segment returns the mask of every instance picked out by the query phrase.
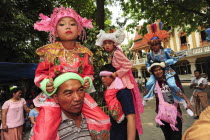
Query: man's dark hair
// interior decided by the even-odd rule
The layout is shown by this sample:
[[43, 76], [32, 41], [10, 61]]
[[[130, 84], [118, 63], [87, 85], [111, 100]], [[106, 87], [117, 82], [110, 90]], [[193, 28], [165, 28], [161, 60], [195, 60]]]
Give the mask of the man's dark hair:
[[116, 72], [116, 69], [111, 65], [113, 64], [107, 64], [103, 66], [102, 67], [100, 71], [105, 71]]
[[201, 74], [201, 71], [199, 70], [195, 70], [194, 73], [197, 72], [200, 74]]

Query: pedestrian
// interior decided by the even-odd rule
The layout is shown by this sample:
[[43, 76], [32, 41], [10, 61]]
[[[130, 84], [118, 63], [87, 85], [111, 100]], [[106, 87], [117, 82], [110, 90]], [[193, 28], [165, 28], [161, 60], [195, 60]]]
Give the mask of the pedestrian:
[[[122, 119], [119, 123], [116, 119], [115, 120], [113, 115], [110, 116], [112, 125], [111, 127], [110, 134], [110, 140], [138, 140], [139, 138], [138, 132], [137, 131], [137, 127], [135, 121], [137, 121], [136, 117], [135, 116], [135, 111], [134, 104], [132, 96], [132, 91], [127, 88], [123, 88], [123, 85], [121, 80], [113, 77], [112, 74], [117, 71], [116, 70], [111, 64], [105, 64], [101, 69], [100, 75], [101, 77], [102, 82], [105, 87], [107, 87], [106, 91], [104, 93], [105, 100], [107, 101], [107, 98], [112, 98], [112, 96], [113, 92], [117, 91], [115, 95], [120, 104], [111, 104], [114, 106], [122, 108], [123, 112], [125, 116], [125, 119]], [[110, 104], [111, 103], [107, 104], [109, 106]]]
[[[124, 31], [123, 29], [119, 29], [114, 32], [110, 33], [106, 33], [105, 31], [101, 30], [97, 37], [96, 45], [99, 46], [103, 47], [105, 51], [109, 53], [108, 58], [107, 56], [108, 62], [108, 63], [115, 67], [117, 70], [116, 72], [112, 73], [112, 75], [115, 79], [117, 77], [121, 79], [124, 86], [126, 88], [130, 89], [133, 95], [134, 104], [136, 115], [135, 113], [137, 121], [136, 122], [137, 129], [139, 134], [143, 134], [141, 123], [140, 114], [144, 112], [144, 109], [142, 103], [142, 98], [137, 84], [133, 76], [131, 69], [133, 64], [132, 63], [123, 53], [119, 45], [122, 43], [125, 37]], [[118, 102], [116, 98], [117, 97], [113, 98], [116, 102]]]
[[202, 111], [203, 110], [208, 106], [208, 97], [207, 92], [205, 92], [206, 87], [208, 84], [207, 80], [205, 78], [201, 77], [201, 72], [199, 70], [195, 70], [194, 72], [195, 78], [191, 80], [190, 88], [193, 88], [194, 89], [193, 94], [193, 99], [195, 107], [195, 119], [198, 119], [201, 112], [200, 103], [202, 107]]
[[[151, 89], [153, 90], [153, 97], [155, 94], [156, 100], [156, 108], [157, 116], [155, 117], [155, 121], [159, 124], [161, 129], [164, 134], [166, 140], [181, 140], [182, 134], [182, 115], [181, 110], [179, 105], [176, 101], [174, 97], [174, 96], [178, 96], [176, 99], [179, 99], [179, 102], [183, 102], [183, 100], [185, 100], [187, 104], [187, 108], [193, 109], [190, 103], [190, 102], [184, 93], [182, 95], [178, 94], [175, 94], [174, 92], [168, 84], [166, 80], [168, 77], [167, 78], [165, 74], [165, 69], [162, 65], [161, 63], [155, 62], [151, 67], [151, 72], [154, 76], [156, 80], [155, 83], [155, 88]], [[176, 86], [181, 87], [180, 86], [179, 82], [176, 82]]]
[[33, 105], [34, 107], [32, 109], [29, 113], [29, 116], [28, 116], [30, 120], [31, 124], [31, 127], [33, 127], [36, 121], [36, 117], [38, 116], [39, 112], [38, 108], [34, 106], [34, 103]]
[[141, 76], [139, 76], [137, 82], [138, 86], [141, 92], [142, 90], [143, 92], [142, 85], [142, 80]]
[[30, 111], [26, 104], [26, 102], [24, 98], [21, 98], [22, 91], [23, 90], [17, 87], [15, 88], [13, 88], [10, 93], [11, 93], [12, 98], [8, 100], [3, 104], [2, 109], [2, 121], [1, 130], [2, 128], [1, 135], [1, 140], [21, 140], [23, 139], [22, 135], [23, 131], [24, 117], [24, 109], [27, 113], [28, 112]]
[[[50, 127], [55, 127], [56, 133], [56, 138], [52, 138], [54, 139], [67, 140], [91, 140], [91, 137], [90, 130], [87, 124], [88, 120], [82, 112], [83, 107], [85, 100], [85, 96], [84, 79], [77, 74], [68, 72], [63, 74], [62, 74], [55, 78], [54, 80], [54, 84], [55, 92], [51, 95], [55, 100], [57, 105], [60, 110], [60, 111], [56, 113], [60, 114], [58, 119], [55, 123], [54, 120], [50, 119], [47, 121], [51, 124], [56, 123], [58, 123], [58, 125], [53, 125]], [[37, 129], [32, 129], [29, 137], [32, 139], [33, 135], [37, 135], [35, 134], [39, 132], [35, 130]], [[42, 123], [41, 121], [37, 121], [34, 125], [40, 125], [37, 123]], [[106, 140], [106, 138], [102, 137], [101, 138], [101, 139]], [[50, 128], [45, 128], [50, 130], [52, 129]], [[45, 115], [40, 113], [39, 115]], [[41, 119], [42, 117], [38, 118], [36, 119]], [[41, 137], [41, 139], [45, 139], [43, 138]]]
[[[85, 31], [84, 28], [93, 28], [91, 20], [82, 17], [71, 8], [59, 7], [61, 8], [54, 8], [53, 12], [50, 17], [40, 14], [41, 21], [34, 24], [34, 29], [41, 31], [45, 31], [50, 33], [50, 39], [51, 43], [37, 49], [36, 53], [40, 56], [40, 63], [39, 63], [35, 73], [35, 84], [42, 89], [43, 93], [38, 96], [35, 100], [35, 106], [40, 107], [41, 109], [39, 114], [43, 112], [46, 116], [42, 115], [38, 115], [38, 116], [35, 122], [41, 126], [36, 125], [32, 128], [41, 130], [33, 136], [37, 140], [41, 135], [45, 139], [56, 139], [56, 127], [50, 127], [53, 125], [57, 125], [60, 123], [55, 123], [51, 121], [54, 124], [46, 123], [37, 123], [38, 120], [45, 122], [45, 120], [38, 119], [39, 117], [43, 117], [43, 119], [52, 119], [56, 122], [59, 115], [60, 108], [56, 107], [54, 98], [49, 98], [55, 91], [53, 79], [54, 78], [59, 75], [66, 72], [73, 72], [79, 74], [85, 81], [84, 88], [88, 89], [92, 86], [93, 74], [94, 74], [92, 62], [92, 52], [87, 48], [83, 46], [78, 42], [75, 41], [79, 38], [84, 39], [85, 35]], [[88, 126], [92, 134], [99, 138], [103, 133], [108, 134], [110, 126], [109, 117], [98, 107], [96, 102], [89, 95], [85, 95], [85, 102], [82, 110], [84, 115], [89, 117]], [[94, 122], [90, 120], [94, 120]]]

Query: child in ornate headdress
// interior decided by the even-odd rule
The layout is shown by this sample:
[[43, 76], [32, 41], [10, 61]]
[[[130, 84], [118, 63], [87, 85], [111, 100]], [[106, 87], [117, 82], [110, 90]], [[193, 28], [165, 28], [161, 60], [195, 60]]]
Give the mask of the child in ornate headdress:
[[[142, 100], [138, 86], [132, 74], [131, 67], [132, 69], [132, 63], [123, 53], [120, 47], [119, 46], [123, 41], [125, 37], [124, 31], [123, 29], [119, 29], [112, 33], [106, 33], [102, 30], [100, 30], [100, 32], [97, 36], [97, 38], [96, 45], [99, 46], [103, 47], [105, 51], [109, 53], [108, 59], [108, 63], [110, 63], [115, 67], [117, 71], [111, 74], [114, 78], [118, 78], [122, 81], [123, 87], [123, 88], [127, 88], [131, 90], [133, 97], [134, 104], [136, 117], [135, 116], [136, 122], [135, 120], [136, 124], [135, 124], [139, 134], [143, 134], [142, 126], [140, 117], [140, 113], [143, 113], [144, 109], [143, 110]], [[119, 89], [119, 87], [110, 87], [113, 89], [117, 89], [115, 90], [111, 90], [110, 88], [106, 91], [104, 96], [110, 112], [111, 112], [112, 117], [116, 119], [117, 122], [120, 122], [120, 118], [122, 121], [122, 109], [119, 102], [116, 97], [116, 94]], [[118, 110], [117, 117], [113, 117], [113, 112], [114, 112], [116, 116], [116, 112], [112, 110]], [[114, 103], [115, 105], [119, 104], [119, 106], [115, 109], [113, 106]], [[119, 85], [119, 81], [118, 83], [117, 81], [116, 86]], [[108, 98], [108, 97], [112, 97], [113, 98]], [[105, 74], [104, 72], [103, 75]]]
[[[175, 94], [173, 94], [174, 101], [180, 103], [182, 103], [184, 106], [186, 108], [190, 106], [190, 103], [186, 103], [182, 96], [183, 92], [176, 84], [175, 79], [175, 77], [174, 77], [176, 73], [171, 67], [171, 65], [175, 64], [178, 60], [178, 57], [175, 55], [173, 50], [169, 48], [164, 49], [161, 45], [162, 39], [170, 37], [167, 31], [161, 29], [163, 25], [162, 22], [157, 22], [147, 26], [148, 33], [144, 35], [144, 37], [143, 41], [147, 42], [150, 46], [151, 53], [150, 51], [147, 55], [147, 60], [146, 65], [148, 72], [152, 73], [151, 72], [151, 68], [154, 64], [152, 63], [157, 62], [161, 62], [160, 64], [163, 69], [164, 67], [165, 71], [166, 81], [170, 88]], [[154, 75], [151, 75], [149, 80], [146, 84], [146, 88], [145, 92], [146, 96], [144, 96], [144, 100], [148, 100], [152, 99], [154, 95], [155, 81], [156, 81]], [[192, 111], [191, 113], [190, 110], [188, 110], [190, 114], [191, 115], [192, 115]]]
[[[57, 134], [57, 130], [59, 123], [60, 118], [59, 114], [60, 108], [56, 104], [53, 98], [49, 98], [55, 91], [53, 83], [53, 79], [57, 76], [62, 73], [69, 72], [73, 72], [79, 74], [85, 81], [84, 88], [88, 89], [88, 88], [92, 86], [93, 75], [92, 56], [92, 52], [87, 48], [83, 46], [75, 40], [79, 37], [84, 38], [85, 34], [84, 28], [93, 28], [91, 20], [83, 18], [72, 9], [68, 8], [61, 7], [59, 8], [54, 8], [53, 12], [50, 17], [40, 14], [41, 21], [36, 22], [34, 25], [34, 29], [41, 31], [45, 31], [50, 33], [50, 39], [51, 43], [37, 49], [36, 53], [40, 56], [40, 62], [36, 70], [35, 75], [35, 84], [42, 89], [44, 93], [38, 96], [34, 101], [35, 105], [41, 108], [34, 127], [32, 128], [36, 132], [32, 139], [36, 139], [40, 138], [48, 140], [56, 139]], [[86, 93], [83, 107], [82, 112], [87, 121], [88, 127], [92, 135], [96, 138], [102, 139], [102, 135], [108, 137], [104, 139], [109, 139], [109, 135], [110, 123], [109, 117], [98, 107], [96, 102], [92, 98], [91, 96]], [[50, 124], [46, 121], [50, 119], [54, 119], [54, 123]], [[57, 37], [60, 41], [55, 41]]]

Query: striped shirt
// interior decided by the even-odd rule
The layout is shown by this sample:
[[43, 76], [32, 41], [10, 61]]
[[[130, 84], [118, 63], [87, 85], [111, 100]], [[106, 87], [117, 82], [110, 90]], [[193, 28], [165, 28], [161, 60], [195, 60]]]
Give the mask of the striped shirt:
[[91, 138], [90, 133], [88, 129], [86, 120], [82, 114], [82, 120], [80, 126], [80, 128], [77, 128], [77, 127], [74, 120], [70, 119], [62, 112], [62, 115], [61, 113], [62, 120], [58, 130], [59, 135], [60, 139], [61, 140], [91, 140]]
[[[82, 114], [81, 113], [82, 117], [82, 120], [80, 126], [80, 128], [77, 128], [75, 121], [73, 119], [69, 119], [62, 111], [61, 113], [61, 119], [62, 119], [58, 129], [58, 132], [60, 140], [91, 140], [91, 138], [90, 133], [88, 129], [86, 120]], [[31, 132], [29, 138], [30, 140], [33, 135], [34, 135], [33, 130], [34, 129], [31, 129]]]

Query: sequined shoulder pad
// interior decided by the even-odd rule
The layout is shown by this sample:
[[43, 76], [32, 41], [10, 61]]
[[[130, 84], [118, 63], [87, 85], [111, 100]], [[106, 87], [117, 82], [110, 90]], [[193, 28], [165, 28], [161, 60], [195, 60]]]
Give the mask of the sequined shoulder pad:
[[77, 53], [88, 53], [88, 55], [93, 56], [93, 54], [87, 47], [80, 45], [79, 45], [78, 49], [79, 47], [78, 51], [80, 51]]
[[62, 46], [59, 45], [59, 43], [54, 43], [56, 44], [48, 44], [37, 49], [36, 52], [39, 56], [47, 56], [51, 55], [58, 56], [58, 53], [62, 50], [63, 50]]

